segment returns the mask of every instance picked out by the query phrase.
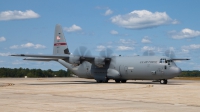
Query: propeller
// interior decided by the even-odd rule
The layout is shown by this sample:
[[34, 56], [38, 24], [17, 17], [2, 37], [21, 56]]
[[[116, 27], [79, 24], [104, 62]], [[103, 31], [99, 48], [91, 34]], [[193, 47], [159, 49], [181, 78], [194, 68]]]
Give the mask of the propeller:
[[[100, 52], [99, 54], [102, 59], [103, 57], [103, 60], [102, 60], [105, 65], [108, 66], [112, 63], [110, 63], [111, 61], [111, 59], [113, 55], [113, 50], [112, 50], [108, 48], [105, 49], [101, 51]], [[99, 60], [98, 58], [97, 60]], [[101, 59], [100, 58], [100, 60], [101, 60]]]
[[100, 56], [106, 58], [111, 58], [113, 55], [113, 51], [111, 49], [107, 48], [101, 51], [100, 52]]
[[170, 58], [175, 58], [175, 54], [173, 50], [169, 49], [165, 51], [165, 56], [166, 56]]
[[155, 54], [153, 50], [146, 50], [143, 54], [143, 56], [154, 56]]
[[78, 47], [74, 52], [73, 55], [83, 57], [91, 56], [91, 52], [84, 46], [82, 46]]
[[90, 51], [85, 47], [83, 46], [78, 47], [76, 50], [75, 50], [73, 54], [74, 56], [78, 56], [79, 58], [80, 63], [82, 64], [82, 61], [83, 63], [86, 59], [86, 57], [91, 57], [92, 56]]

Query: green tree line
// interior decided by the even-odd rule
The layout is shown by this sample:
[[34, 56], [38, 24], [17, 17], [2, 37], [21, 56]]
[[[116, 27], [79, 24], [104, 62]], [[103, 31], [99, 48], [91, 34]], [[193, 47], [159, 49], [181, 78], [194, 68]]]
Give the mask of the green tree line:
[[177, 77], [200, 77], [200, 71], [196, 71], [198, 70], [194, 71], [182, 71], [182, 73]]
[[24, 76], [31, 77], [56, 77], [54, 76], [59, 77], [70, 77], [71, 73], [71, 71], [67, 70], [66, 72], [65, 70], [53, 71], [50, 69], [46, 70], [36, 69], [20, 68], [13, 68], [15, 69], [7, 68], [0, 68], [0, 77], [26, 77]]
[[[22, 77], [26, 76], [31, 77], [56, 77], [54, 76], [59, 77], [71, 77], [69, 76], [73, 73], [72, 72], [68, 70], [66, 72], [65, 70], [53, 71], [50, 69], [46, 70], [36, 69], [20, 68], [13, 68], [15, 69], [7, 68], [0, 68], [0, 77]], [[200, 71], [182, 71], [182, 73], [177, 77], [200, 77]]]

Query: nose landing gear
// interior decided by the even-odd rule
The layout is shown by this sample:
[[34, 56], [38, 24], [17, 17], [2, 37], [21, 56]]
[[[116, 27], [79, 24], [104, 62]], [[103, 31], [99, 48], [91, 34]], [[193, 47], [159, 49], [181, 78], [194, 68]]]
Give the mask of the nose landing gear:
[[161, 79], [163, 80], [160, 80], [160, 84], [167, 84], [168, 82], [169, 81], [165, 79]]

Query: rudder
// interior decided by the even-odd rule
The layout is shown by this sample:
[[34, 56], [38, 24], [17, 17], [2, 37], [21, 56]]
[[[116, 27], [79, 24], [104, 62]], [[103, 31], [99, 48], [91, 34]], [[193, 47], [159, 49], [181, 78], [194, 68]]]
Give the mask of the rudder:
[[55, 55], [70, 54], [66, 41], [64, 35], [61, 25], [57, 24], [55, 28], [54, 38], [54, 42], [53, 53]]

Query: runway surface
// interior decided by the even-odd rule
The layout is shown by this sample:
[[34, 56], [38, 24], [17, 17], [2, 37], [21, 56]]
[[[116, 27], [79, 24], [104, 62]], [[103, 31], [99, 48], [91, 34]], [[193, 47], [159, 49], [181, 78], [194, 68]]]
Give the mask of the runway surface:
[[200, 112], [200, 81], [178, 80], [169, 80], [169, 82], [166, 86], [159, 83], [148, 81], [129, 81], [126, 83], [116, 83], [112, 80], [107, 83], [96, 83], [95, 80], [76, 78], [11, 78], [0, 78], [0, 110], [4, 112], [12, 112], [21, 111], [19, 112], [36, 111], [46, 112], [53, 111], [51, 112], [69, 111], [73, 112], [80, 111], [94, 111], [100, 112], [104, 111], [111, 112], [131, 111], [142, 112], [158, 112], [162, 111], [175, 112]]

